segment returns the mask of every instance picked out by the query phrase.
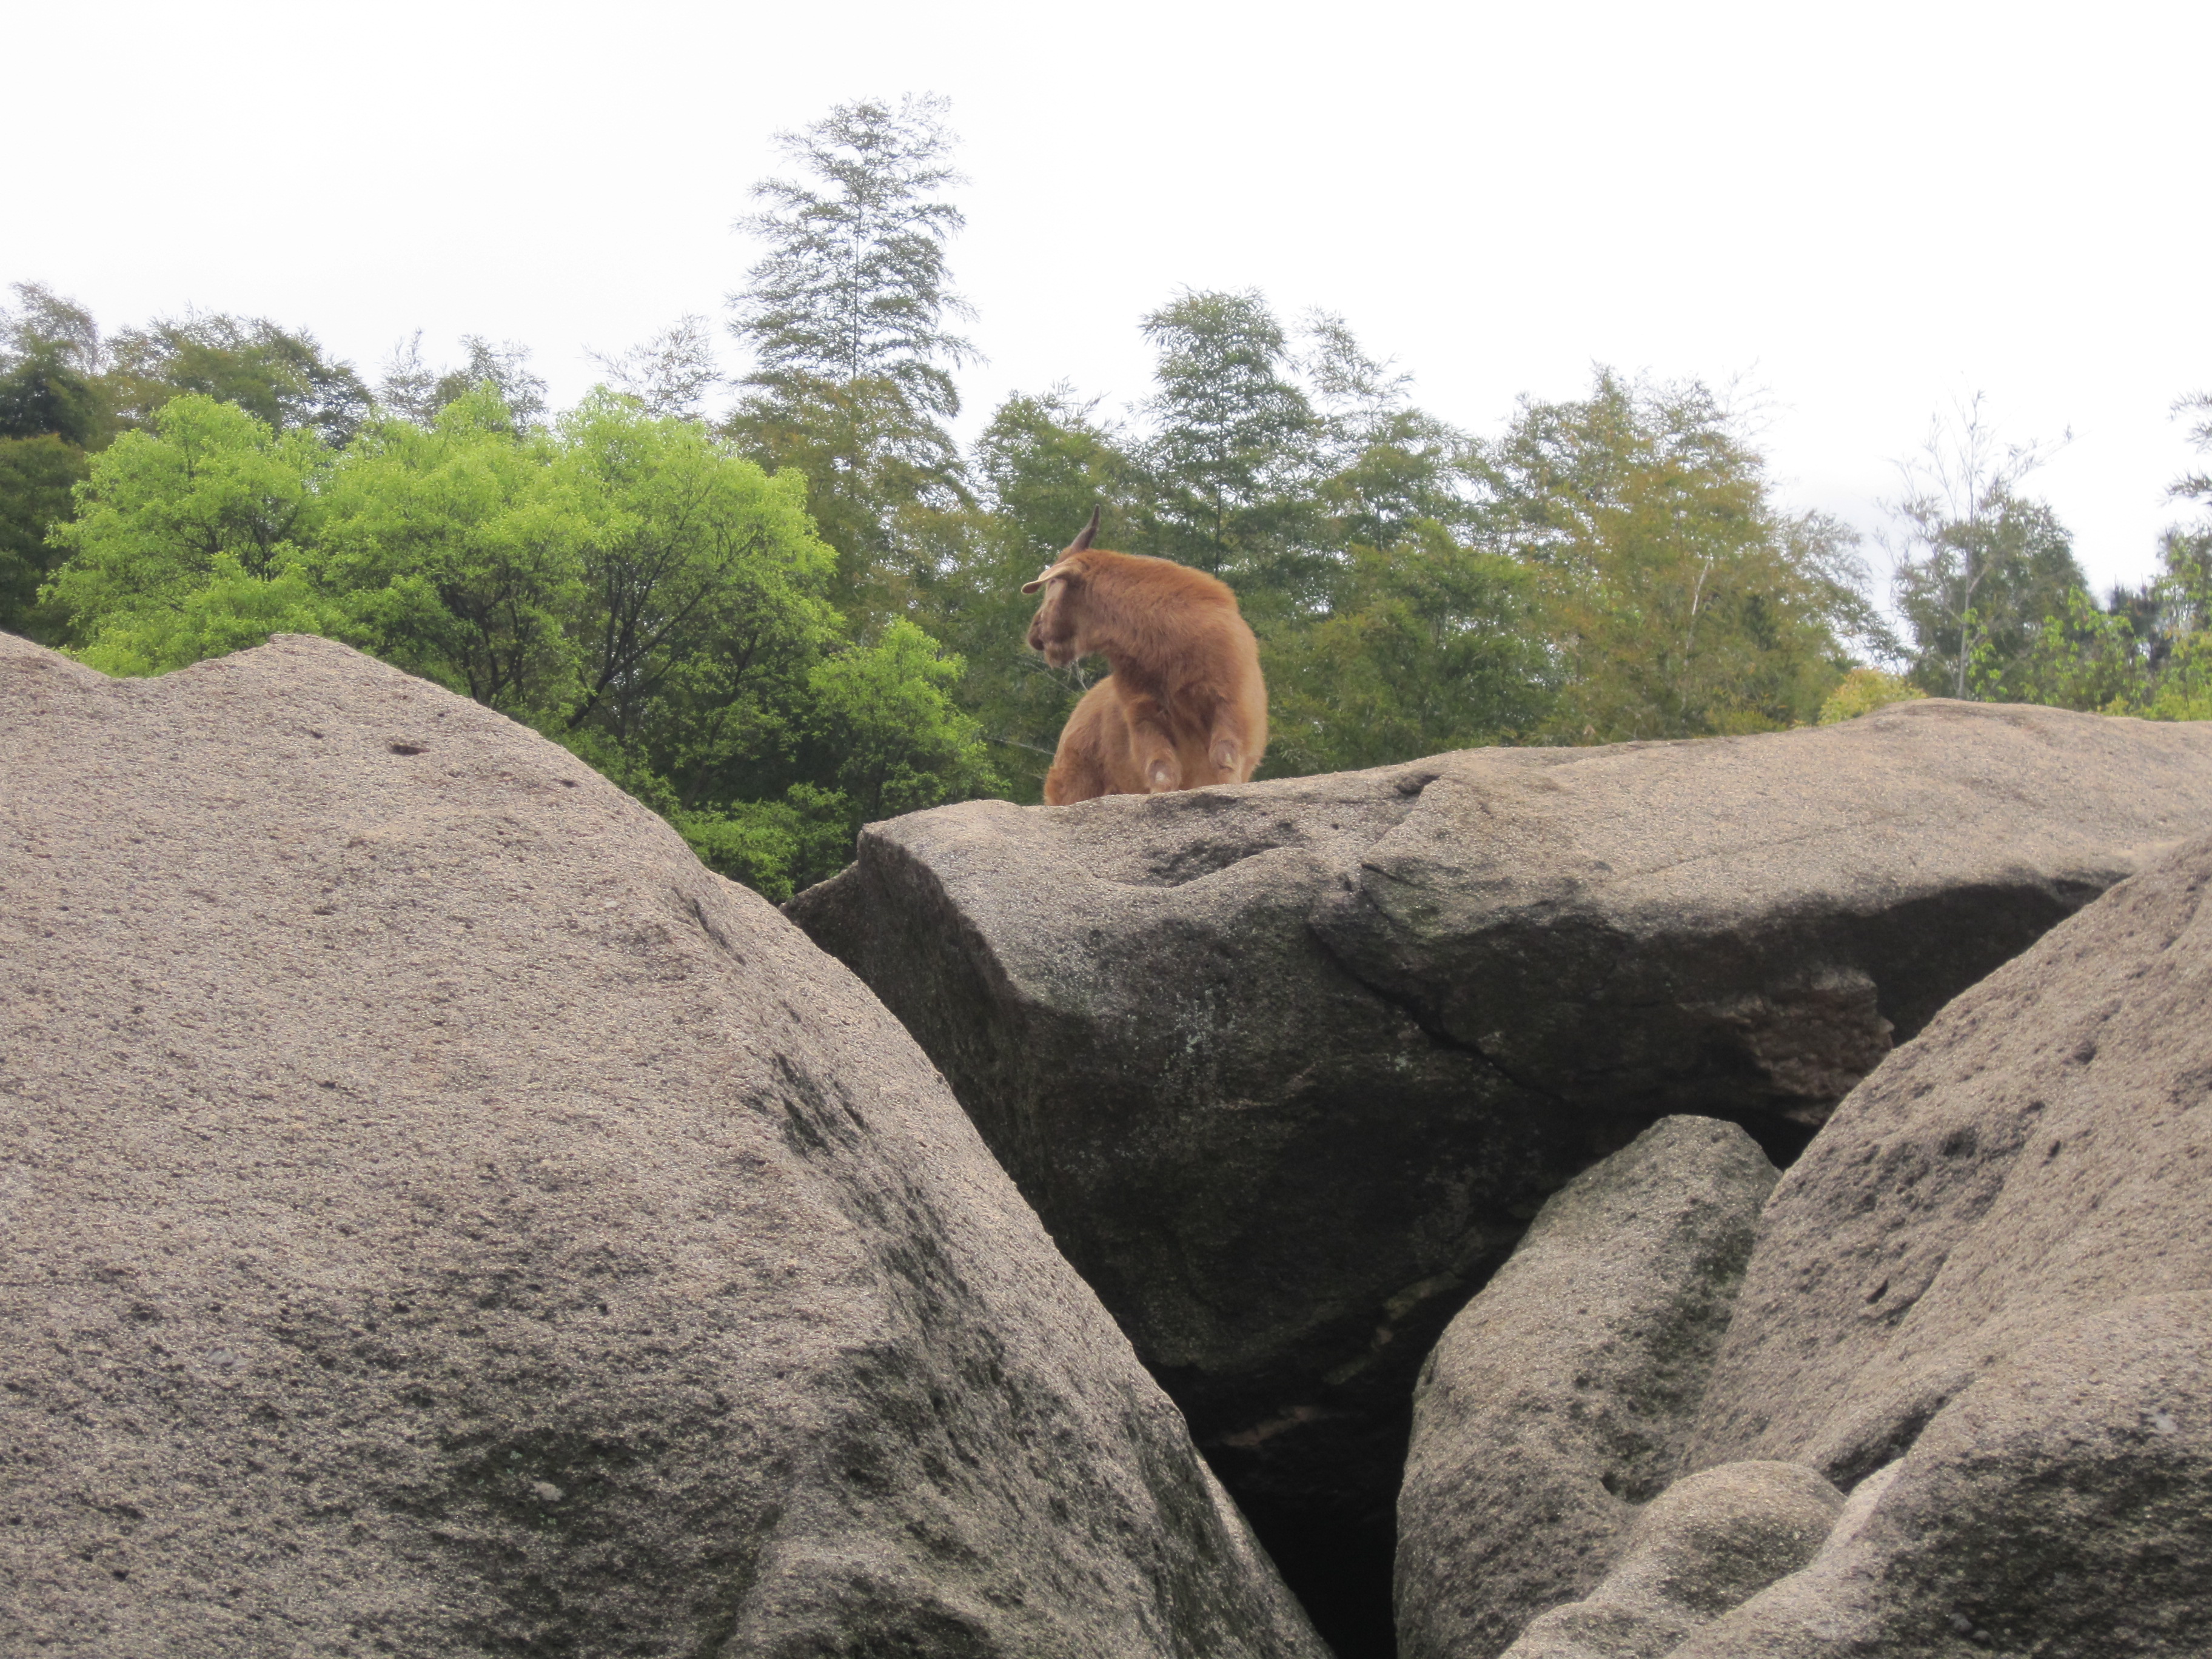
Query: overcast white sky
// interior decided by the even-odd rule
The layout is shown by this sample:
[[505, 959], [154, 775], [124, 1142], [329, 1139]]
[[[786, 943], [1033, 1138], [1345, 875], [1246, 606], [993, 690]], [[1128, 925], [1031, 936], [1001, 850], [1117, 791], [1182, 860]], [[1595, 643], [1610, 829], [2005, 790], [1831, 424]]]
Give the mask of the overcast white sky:
[[9, 6], [4, 26], [15, 162], [0, 224], [0, 281], [42, 280], [88, 304], [109, 328], [197, 304], [302, 325], [368, 371], [417, 326], [435, 359], [465, 331], [526, 341], [563, 402], [595, 378], [586, 349], [620, 349], [687, 311], [716, 314], [757, 252], [731, 228], [752, 182], [779, 167], [770, 137], [848, 99], [935, 90], [952, 99], [969, 228], [951, 252], [988, 362], [963, 377], [970, 414], [1064, 378], [1116, 409], [1144, 395], [1149, 367], [1136, 322], [1180, 287], [1261, 288], [1285, 316], [1325, 306], [1414, 375], [1422, 404], [1476, 430], [1496, 430], [1520, 394], [1574, 396], [1597, 362], [1662, 377], [1749, 378], [1772, 399], [1768, 442], [1788, 498], [1869, 526], [1934, 412], [1979, 391], [2007, 437], [2074, 439], [2038, 477], [2099, 583], [2149, 573], [2167, 483], [2190, 459], [2173, 398], [2212, 384], [2203, 87], [2212, 9], [2203, 4], [1309, 4], [683, 3], [145, 4]]

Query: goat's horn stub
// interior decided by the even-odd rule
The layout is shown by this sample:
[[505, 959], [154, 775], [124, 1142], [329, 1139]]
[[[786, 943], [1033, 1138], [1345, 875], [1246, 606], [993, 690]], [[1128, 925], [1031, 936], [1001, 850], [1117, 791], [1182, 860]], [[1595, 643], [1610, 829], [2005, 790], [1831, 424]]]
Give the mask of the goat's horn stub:
[[1087, 525], [1066, 550], [1070, 552], [1080, 551], [1090, 548], [1101, 522], [1103, 506], [1094, 505], [1093, 512]]

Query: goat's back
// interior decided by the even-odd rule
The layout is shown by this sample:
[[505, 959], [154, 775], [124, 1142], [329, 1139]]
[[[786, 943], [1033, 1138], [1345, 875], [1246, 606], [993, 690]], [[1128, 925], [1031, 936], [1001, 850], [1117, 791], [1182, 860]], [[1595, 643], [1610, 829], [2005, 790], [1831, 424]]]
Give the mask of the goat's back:
[[[1107, 656], [1114, 672], [1085, 694], [1064, 728], [1045, 787], [1048, 805], [1064, 805], [1107, 793], [1147, 793], [1162, 786], [1147, 782], [1144, 749], [1160, 760], [1159, 737], [1140, 738], [1139, 719], [1164, 724], [1173, 756], [1174, 789], [1248, 781], [1260, 762], [1267, 743], [1266, 694], [1255, 636], [1241, 616], [1233, 591], [1214, 576], [1166, 560], [1093, 549], [1070, 555], [1062, 564], [1081, 573], [1083, 636]], [[1133, 719], [1132, 706], [1150, 711]]]

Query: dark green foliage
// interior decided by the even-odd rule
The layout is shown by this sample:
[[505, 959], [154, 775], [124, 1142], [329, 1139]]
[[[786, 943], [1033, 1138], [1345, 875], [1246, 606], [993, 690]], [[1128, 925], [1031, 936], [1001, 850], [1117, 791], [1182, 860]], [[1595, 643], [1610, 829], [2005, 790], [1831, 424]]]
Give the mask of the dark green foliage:
[[368, 390], [350, 365], [326, 358], [312, 333], [286, 331], [267, 319], [241, 319], [224, 313], [194, 313], [122, 332], [111, 345], [110, 398], [118, 416], [128, 423], [143, 425], [172, 398], [192, 392], [236, 405], [277, 430], [311, 429], [332, 447], [343, 446], [360, 429], [372, 406]]
[[1158, 350], [1157, 391], [1146, 407], [1155, 430], [1139, 449], [1147, 487], [1140, 535], [1145, 549], [1227, 579], [1263, 613], [1311, 599], [1316, 562], [1310, 532], [1323, 426], [1303, 388], [1295, 383], [1289, 338], [1258, 293], [1189, 292], [1144, 319], [1144, 336]]
[[1457, 748], [1514, 741], [1531, 735], [1550, 710], [1557, 694], [1558, 666], [1539, 626], [1537, 587], [1530, 571], [1511, 558], [1460, 544], [1439, 524], [1429, 520], [1411, 534], [1381, 547], [1354, 546], [1329, 613], [1270, 641], [1271, 775], [1382, 765]]
[[[1996, 696], [2088, 710], [2181, 720], [2212, 719], [2212, 521], [2170, 526], [2160, 540], [2159, 575], [2140, 588], [2117, 587], [2101, 608], [2080, 587], [2065, 593], [2063, 605], [2045, 616], [2027, 647], [1989, 678]], [[2191, 432], [2200, 451], [2212, 451], [2211, 394], [2182, 398], [2175, 412], [2199, 416]], [[2170, 487], [2172, 499], [2212, 504], [2212, 477], [2194, 470]]]
[[1838, 635], [1855, 621], [1848, 532], [1829, 520], [1787, 518], [1771, 503], [1762, 459], [1703, 385], [1638, 386], [1601, 369], [1588, 399], [1559, 404], [1527, 402], [1504, 437], [1481, 452], [1483, 544], [1534, 573], [1544, 634], [1557, 658], [1560, 701], [1539, 728], [1556, 741], [1601, 742], [1768, 730], [1811, 720], [1848, 665]]
[[58, 343], [40, 341], [17, 356], [0, 375], [0, 439], [27, 439], [50, 435], [80, 450], [94, 446], [106, 423], [100, 399], [92, 383], [71, 365], [66, 348]]
[[2070, 535], [2045, 503], [2007, 494], [1984, 495], [1974, 517], [1948, 521], [1938, 528], [1923, 560], [1899, 567], [1896, 598], [1914, 640], [1914, 682], [1935, 696], [2000, 696], [2007, 672], [2023, 657], [2046, 618], [2065, 615], [2073, 595], [2087, 599], [2086, 580], [2073, 554]]
[[1062, 386], [1039, 397], [1016, 396], [1002, 405], [975, 445], [975, 465], [988, 508], [969, 519], [969, 535], [928, 592], [933, 630], [967, 659], [959, 701], [981, 719], [998, 771], [1011, 781], [1016, 799], [1041, 800], [1043, 775], [1066, 717], [1098, 669], [1054, 671], [1023, 643], [1036, 601], [1019, 588], [1053, 560], [1085, 522], [1094, 505], [1104, 505], [1099, 545], [1130, 546], [1130, 507], [1140, 488], [1137, 465], [1122, 447], [1120, 432], [1097, 419], [1094, 404], [1078, 401]]
[[103, 359], [99, 331], [88, 313], [40, 284], [15, 284], [15, 306], [0, 311], [0, 629], [53, 643], [62, 637], [62, 617], [38, 601], [39, 589], [64, 555], [49, 538], [50, 528], [71, 516], [73, 488], [87, 474], [87, 452], [106, 442], [113, 425], [95, 377]]
[[65, 555], [47, 539], [50, 526], [70, 516], [73, 487], [87, 475], [88, 465], [84, 451], [53, 435], [0, 439], [0, 630], [21, 634], [49, 644], [61, 642], [61, 618], [37, 603], [40, 588]]

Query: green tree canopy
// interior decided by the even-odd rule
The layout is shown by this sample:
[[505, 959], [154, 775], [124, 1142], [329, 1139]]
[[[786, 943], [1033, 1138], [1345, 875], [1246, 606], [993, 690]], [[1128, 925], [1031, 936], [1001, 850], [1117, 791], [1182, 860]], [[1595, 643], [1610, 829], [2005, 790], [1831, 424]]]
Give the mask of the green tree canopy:
[[967, 535], [925, 599], [935, 632], [964, 657], [968, 670], [958, 688], [961, 704], [976, 715], [993, 749], [994, 764], [1024, 801], [1041, 800], [1042, 781], [1066, 714], [1096, 675], [1096, 667], [1054, 670], [1023, 643], [1036, 600], [1019, 590], [1073, 538], [1096, 505], [1105, 507], [1100, 545], [1130, 546], [1129, 503], [1137, 498], [1136, 468], [1118, 428], [1099, 418], [1095, 401], [1079, 400], [1065, 386], [1037, 396], [1017, 394], [1000, 407], [974, 450], [986, 507], [966, 520]]
[[559, 720], [575, 705], [581, 657], [573, 626], [583, 600], [582, 546], [591, 527], [559, 476], [560, 449], [547, 434], [520, 432], [498, 392], [484, 383], [450, 401], [423, 427], [397, 418], [374, 423], [349, 449], [326, 490], [327, 529], [316, 562], [324, 586], [347, 599], [354, 638], [390, 661], [536, 725]]
[[1817, 516], [1792, 520], [1772, 504], [1762, 459], [1703, 385], [1636, 385], [1601, 368], [1589, 398], [1559, 404], [1526, 400], [1505, 435], [1483, 451], [1487, 545], [1532, 568], [1563, 688], [1547, 730], [1568, 742], [1683, 737], [1769, 729], [1811, 720], [1846, 665], [1838, 629], [1861, 614], [1851, 596], [1849, 532]]
[[74, 488], [88, 472], [87, 452], [106, 442], [114, 425], [98, 377], [105, 362], [105, 349], [94, 319], [84, 308], [37, 283], [15, 283], [15, 304], [0, 309], [0, 629], [56, 643], [62, 636], [61, 619], [39, 605], [38, 592], [64, 553], [48, 539], [50, 528], [71, 516]]
[[[2080, 709], [2187, 720], [2212, 718], [2212, 515], [2170, 526], [2160, 539], [2160, 572], [2140, 587], [2118, 586], [2102, 608], [2078, 586], [2048, 610], [2027, 645], [1986, 675], [1996, 696]], [[2212, 452], [2212, 394], [2196, 394], [2176, 404], [2175, 414], [2192, 417], [2191, 436], [2200, 453]], [[2168, 498], [2212, 506], [2212, 477], [2195, 468], [2171, 485]]]
[[422, 331], [418, 330], [392, 351], [376, 389], [375, 404], [383, 414], [428, 427], [446, 407], [483, 386], [492, 389], [511, 428], [525, 432], [544, 425], [549, 409], [546, 382], [529, 368], [530, 349], [515, 341], [495, 343], [483, 335], [465, 334], [460, 337], [465, 359], [459, 364], [440, 368], [427, 365], [421, 354]]
[[76, 517], [52, 532], [71, 556], [54, 574], [47, 598], [94, 665], [117, 673], [161, 672], [205, 654], [196, 635], [175, 626], [187, 600], [213, 585], [257, 594], [235, 584], [286, 581], [293, 598], [302, 555], [313, 544], [323, 510], [319, 487], [334, 460], [331, 450], [311, 428], [278, 433], [240, 407], [203, 394], [187, 392], [156, 408], [147, 429], [125, 432], [91, 462]]
[[1558, 693], [1559, 662], [1543, 636], [1534, 572], [1511, 557], [1459, 542], [1442, 523], [1427, 519], [1381, 546], [1354, 544], [1329, 611], [1298, 628], [1276, 632], [1267, 646], [1273, 732], [1267, 772], [1276, 775], [1382, 765], [1455, 749], [1520, 740], [1534, 735], [1551, 711]]
[[70, 517], [74, 489], [89, 470], [84, 451], [56, 435], [0, 438], [0, 630], [21, 633], [46, 643], [59, 643], [65, 635], [63, 619], [39, 604], [40, 590], [64, 555], [49, 539], [50, 528]]
[[118, 414], [128, 422], [144, 425], [173, 397], [198, 395], [234, 404], [277, 430], [311, 429], [331, 447], [341, 447], [357, 432], [371, 410], [370, 392], [349, 364], [328, 358], [311, 332], [287, 331], [267, 319], [242, 319], [225, 313], [193, 313], [122, 331], [110, 345], [110, 398]]
[[974, 725], [950, 700], [962, 665], [909, 622], [863, 647], [825, 596], [835, 556], [814, 534], [797, 476], [770, 477], [694, 421], [650, 415], [620, 394], [599, 392], [549, 428], [525, 429], [486, 384], [449, 402], [425, 427], [397, 417], [373, 422], [341, 452], [308, 428], [279, 432], [234, 404], [185, 393], [93, 459], [49, 595], [85, 659], [112, 672], [153, 673], [292, 630], [338, 636], [538, 726], [669, 816], [720, 868], [779, 896], [842, 865], [861, 819], [998, 788]]

